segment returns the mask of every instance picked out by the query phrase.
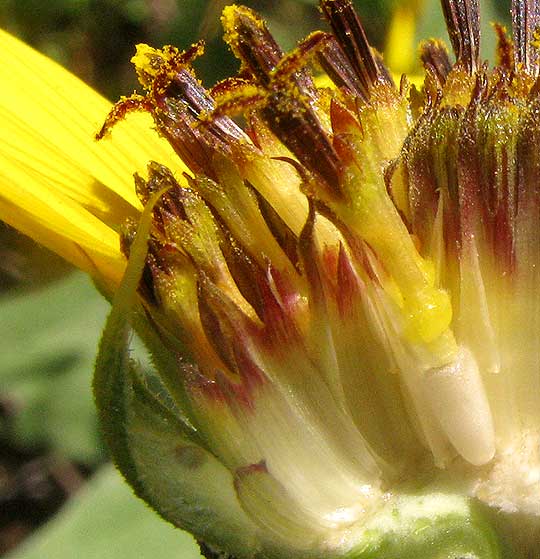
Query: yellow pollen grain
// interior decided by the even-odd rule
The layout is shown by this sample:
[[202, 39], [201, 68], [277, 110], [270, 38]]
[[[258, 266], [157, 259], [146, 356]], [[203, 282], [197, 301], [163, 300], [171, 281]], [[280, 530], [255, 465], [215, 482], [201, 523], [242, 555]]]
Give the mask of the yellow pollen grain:
[[538, 49], [540, 49], [540, 30], [536, 29], [533, 34], [533, 40], [531, 41], [531, 45]]
[[162, 63], [164, 62], [162, 55], [159, 51], [145, 44], [138, 44], [136, 47], [136, 54], [131, 58], [131, 62], [135, 67], [139, 80], [143, 86], [147, 87], [156, 76]]

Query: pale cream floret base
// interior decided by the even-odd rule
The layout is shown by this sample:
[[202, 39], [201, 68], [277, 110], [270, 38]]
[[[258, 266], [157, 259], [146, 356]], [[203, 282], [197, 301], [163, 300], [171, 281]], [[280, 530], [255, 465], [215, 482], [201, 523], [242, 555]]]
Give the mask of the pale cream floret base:
[[506, 540], [509, 546], [524, 557], [538, 559], [534, 554], [540, 540], [540, 431], [529, 430], [516, 434], [511, 444], [500, 445], [493, 459], [487, 464], [481, 467], [475, 467], [457, 458], [446, 471], [442, 472], [439, 481], [448, 488], [448, 483], [454, 491], [467, 493], [477, 499], [486, 506], [484, 511], [499, 536]]
[[498, 451], [494, 459], [481, 470], [481, 474], [471, 488], [471, 493], [485, 503], [506, 513], [521, 513], [540, 517], [540, 433], [528, 431], [516, 437], [512, 444], [502, 450]]

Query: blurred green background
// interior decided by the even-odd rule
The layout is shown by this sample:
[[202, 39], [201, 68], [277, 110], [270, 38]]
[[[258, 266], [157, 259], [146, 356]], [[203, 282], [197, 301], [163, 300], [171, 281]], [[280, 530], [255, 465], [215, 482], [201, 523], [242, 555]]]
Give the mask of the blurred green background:
[[[89, 279], [71, 269], [59, 259], [0, 223], [0, 449], [0, 555], [13, 559], [49, 559], [200, 558], [197, 546], [191, 537], [165, 524], [132, 496], [108, 462], [96, 425], [90, 386], [96, 346], [108, 307], [93, 287]], [[157, 47], [169, 43], [184, 48], [199, 38], [207, 40], [207, 54], [195, 64], [204, 82], [209, 85], [235, 71], [238, 66], [221, 39], [220, 12], [228, 2], [221, 0], [0, 0], [0, 25], [64, 65], [111, 100], [134, 90], [137, 86], [130, 62], [135, 43], [144, 42]], [[357, 2], [367, 33], [377, 49], [381, 50], [396, 6], [409, 6], [416, 12], [416, 40], [433, 36], [447, 38], [438, 0], [367, 0]], [[312, 30], [323, 26], [314, 0], [251, 0], [243, 3], [261, 12], [285, 50]], [[493, 20], [508, 22], [509, 1], [483, 0], [484, 22], [484, 56], [490, 57], [495, 43], [488, 23]]]

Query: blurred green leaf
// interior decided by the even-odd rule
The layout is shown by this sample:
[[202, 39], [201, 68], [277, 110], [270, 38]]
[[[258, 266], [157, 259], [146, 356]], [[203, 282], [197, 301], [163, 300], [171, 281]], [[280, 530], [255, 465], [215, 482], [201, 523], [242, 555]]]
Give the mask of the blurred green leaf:
[[135, 498], [126, 484], [112, 466], [104, 466], [79, 494], [74, 497], [57, 517], [42, 528], [16, 552], [9, 555], [6, 559], [102, 559], [200, 559], [201, 555], [195, 542], [190, 535], [165, 523], [139, 500]]
[[97, 343], [109, 306], [99, 294], [85, 275], [77, 273], [37, 291], [21, 293], [0, 298], [0, 313], [3, 318], [0, 324], [0, 384], [3, 398], [8, 400], [14, 412], [11, 433], [22, 445], [47, 445], [76, 460], [91, 463], [102, 457], [91, 390], [91, 379]]

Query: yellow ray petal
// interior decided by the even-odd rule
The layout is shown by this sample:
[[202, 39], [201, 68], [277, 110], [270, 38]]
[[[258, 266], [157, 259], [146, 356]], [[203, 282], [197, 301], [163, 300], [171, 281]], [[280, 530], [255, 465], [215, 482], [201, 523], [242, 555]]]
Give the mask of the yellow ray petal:
[[32, 169], [0, 153], [0, 215], [2, 219], [56, 252], [80, 268], [95, 276], [99, 276], [104, 282], [112, 286], [118, 282], [125, 266], [124, 259], [119, 250], [118, 234], [96, 217], [69, 198], [59, 193], [52, 196], [48, 190], [42, 187], [43, 177]]
[[[79, 204], [113, 228], [128, 215], [137, 213], [136, 209], [122, 197], [105, 185], [101, 184], [89, 173], [79, 166], [47, 138], [41, 137], [37, 145], [35, 132], [11, 113], [6, 114], [0, 106], [0, 117], [3, 126], [1, 151], [3, 156], [14, 163], [12, 174], [18, 168], [23, 174], [20, 178], [18, 173], [11, 176], [11, 180], [20, 183], [25, 173], [31, 171], [34, 176], [43, 178], [41, 189], [48, 192], [52, 196], [59, 193]], [[130, 197], [134, 195], [133, 185], [131, 185]]]
[[132, 188], [132, 176], [135, 171], [144, 171], [148, 158], [153, 157], [179, 171], [179, 161], [167, 143], [153, 131], [151, 118], [145, 114], [132, 115], [127, 123], [118, 127], [109, 141], [95, 142], [93, 136], [100, 128], [112, 104], [60, 66], [3, 31], [0, 31], [0, 54], [2, 61], [0, 68], [0, 81], [3, 85], [0, 103], [3, 112], [12, 114], [38, 137], [43, 137], [65, 154], [66, 158], [95, 177], [100, 183], [105, 184], [134, 205], [139, 206]]
[[[110, 279], [118, 276], [124, 265], [118, 246], [118, 237], [115, 231], [124, 218], [140, 210], [140, 205], [135, 195], [132, 174], [137, 171], [144, 174], [147, 162], [152, 159], [168, 165], [178, 173], [185, 169], [170, 147], [152, 128], [151, 116], [144, 114], [135, 114], [115, 129], [111, 138], [96, 143], [94, 138], [112, 104], [58, 65], [0, 29], [0, 120], [0, 152], [3, 156], [0, 177], [0, 218], [18, 228], [92, 274], [96, 276], [95, 264], [108, 259], [116, 263], [116, 272], [104, 274]], [[97, 274], [105, 273], [97, 265]]]
[[410, 4], [396, 6], [388, 34], [386, 40], [385, 61], [390, 68], [398, 74], [410, 72], [414, 64], [416, 56], [415, 40], [416, 24], [416, 15], [414, 9]]

